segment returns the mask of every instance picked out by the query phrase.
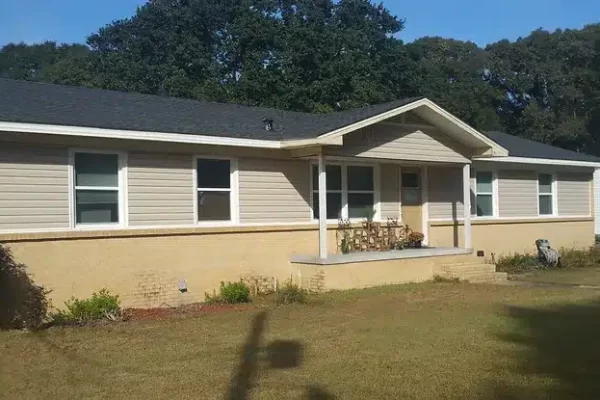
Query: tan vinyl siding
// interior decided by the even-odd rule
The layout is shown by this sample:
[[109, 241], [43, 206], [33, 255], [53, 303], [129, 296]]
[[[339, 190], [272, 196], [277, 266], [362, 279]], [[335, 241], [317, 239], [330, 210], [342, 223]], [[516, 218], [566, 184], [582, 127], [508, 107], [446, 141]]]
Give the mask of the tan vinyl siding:
[[515, 171], [502, 170], [498, 172], [498, 205], [500, 217], [533, 217], [538, 216], [537, 193], [537, 173], [532, 171]]
[[404, 127], [392, 125], [378, 124], [350, 133], [344, 137], [344, 145], [340, 148], [333, 148], [329, 150], [329, 154], [367, 158], [446, 162], [455, 163], [466, 163], [470, 160], [466, 157], [467, 152], [464, 148], [439, 131], [433, 128], [429, 129], [415, 130]]
[[181, 155], [133, 152], [128, 154], [128, 182], [129, 224], [135, 226], [189, 225], [194, 223], [194, 216], [193, 159], [191, 155]]
[[311, 193], [310, 186], [310, 165], [308, 161], [291, 161], [242, 158], [239, 162], [239, 188], [240, 222], [245, 223], [259, 223], [280, 222], [284, 223], [311, 222], [310, 197]]
[[69, 223], [68, 154], [68, 149], [59, 147], [31, 146], [4, 143], [0, 143], [0, 231], [9, 230], [27, 230], [69, 228]]
[[451, 219], [455, 220], [463, 217], [463, 199], [462, 168], [442, 167], [429, 167], [428, 184], [428, 207], [429, 219]]
[[380, 167], [380, 191], [381, 189], [380, 199], [381, 217], [382, 219], [393, 218], [400, 218], [399, 189], [399, 170], [397, 165], [391, 164], [382, 164]]
[[592, 173], [557, 173], [558, 209], [558, 216], [585, 216], [590, 215], [591, 208], [590, 204], [591, 200], [590, 183], [592, 177]]

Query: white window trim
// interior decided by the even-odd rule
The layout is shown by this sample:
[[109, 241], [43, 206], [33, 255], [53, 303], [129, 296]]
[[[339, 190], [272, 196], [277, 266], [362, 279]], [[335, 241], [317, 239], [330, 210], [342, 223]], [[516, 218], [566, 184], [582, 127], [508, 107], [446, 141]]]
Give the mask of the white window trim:
[[[341, 193], [342, 201], [341, 219], [348, 220], [353, 223], [362, 221], [364, 218], [349, 218], [348, 197], [348, 193], [358, 193], [373, 194], [374, 202], [374, 221], [381, 222], [381, 206], [380, 201], [381, 197], [380, 190], [380, 164], [353, 162], [345, 162], [337, 160], [325, 161], [325, 166], [336, 165], [341, 167], [342, 190], [327, 190], [327, 193]], [[353, 190], [349, 191], [347, 185], [347, 167], [371, 167], [373, 170], [373, 191], [363, 191]], [[319, 165], [313, 161], [309, 164], [310, 180], [310, 218], [311, 222], [318, 221], [318, 218], [314, 218], [314, 194], [319, 192], [314, 189], [313, 167]], [[328, 219], [327, 223], [337, 223], [339, 219]]]
[[[472, 189], [474, 196], [474, 204], [471, 205], [472, 210], [476, 211], [474, 213], [472, 212], [471, 219], [476, 220], [495, 219], [499, 218], [499, 189], [498, 174], [497, 170], [493, 170], [487, 169], [481, 170], [471, 169], [471, 176], [475, 183]], [[478, 194], [477, 189], [477, 172], [487, 172], [492, 174], [492, 193], [485, 192], [480, 194], [485, 195], [492, 195], [492, 215], [484, 216], [477, 216], [477, 198]]]
[[[98, 230], [121, 229], [128, 227], [127, 174], [127, 152], [112, 150], [104, 150], [80, 148], [70, 148], [68, 154], [68, 176], [69, 214], [69, 229], [74, 230]], [[75, 177], [75, 155], [78, 153], [105, 154], [118, 156], [118, 186], [116, 190], [118, 194], [118, 204], [119, 222], [115, 223], [91, 223], [77, 224], [76, 213], [76, 190], [95, 190], [102, 191], [115, 190], [115, 187], [81, 186], [76, 186]]]
[[[558, 217], [558, 201], [557, 196], [558, 190], [558, 184], [557, 177], [556, 173], [551, 173], [537, 172], [536, 189], [536, 195], [537, 211], [538, 217]], [[541, 214], [540, 211], [540, 201], [539, 203], [540, 196], [551, 196], [552, 204], [552, 214]], [[547, 175], [551, 176], [551, 193], [539, 193], [539, 180], [541, 175]]]
[[[231, 226], [239, 225], [240, 221], [239, 212], [239, 163], [237, 158], [207, 155], [197, 155], [192, 157], [193, 185], [193, 213], [194, 217], [193, 226], [206, 227]], [[230, 192], [230, 220], [216, 221], [199, 221], [198, 208], [198, 191], [226, 192]], [[197, 163], [199, 159], [212, 160], [225, 160], [230, 162], [230, 189], [220, 188], [199, 188], [197, 176]]]

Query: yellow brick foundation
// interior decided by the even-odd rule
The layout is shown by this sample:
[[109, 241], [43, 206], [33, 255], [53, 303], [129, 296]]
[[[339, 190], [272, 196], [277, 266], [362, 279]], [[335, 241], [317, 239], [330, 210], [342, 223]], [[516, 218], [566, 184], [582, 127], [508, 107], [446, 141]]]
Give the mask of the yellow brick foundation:
[[[280, 282], [291, 279], [312, 290], [346, 289], [396, 283], [421, 282], [432, 278], [438, 264], [456, 261], [456, 256], [379, 261], [321, 266], [290, 263], [291, 255], [316, 255], [318, 251], [318, 233], [316, 226], [288, 227], [141, 230], [97, 232], [69, 232], [38, 234], [0, 235], [0, 241], [5, 243], [12, 249], [17, 260], [26, 264], [35, 281], [52, 290], [51, 297], [53, 304], [60, 307], [70, 296], [87, 297], [93, 292], [105, 288], [120, 295], [124, 306], [143, 307], [172, 306], [204, 300], [204, 293], [217, 289], [221, 281], [235, 281], [252, 276], [263, 277], [272, 283], [274, 277]], [[534, 240], [541, 237], [549, 239], [554, 247], [587, 247], [593, 245], [594, 239], [593, 219], [578, 220], [487, 222], [476, 221], [473, 225], [474, 250], [484, 250], [488, 258], [493, 253], [499, 255], [516, 252], [534, 252]], [[430, 224], [429, 235], [431, 245], [441, 247], [462, 246], [462, 226], [438, 222]], [[335, 229], [333, 225], [328, 232], [329, 252], [335, 254]], [[178, 286], [179, 281], [186, 281], [188, 293], [179, 293]]]
[[[5, 242], [12, 250], [17, 260], [26, 264], [35, 281], [52, 290], [51, 297], [53, 305], [62, 306], [63, 302], [72, 296], [85, 297], [104, 287], [120, 295], [124, 306], [149, 307], [164, 305], [176, 306], [185, 303], [203, 301], [205, 292], [211, 293], [223, 281], [236, 281], [248, 276], [276, 277], [280, 282], [297, 275], [297, 270], [289, 262], [291, 254], [318, 254], [318, 231], [314, 228], [275, 228], [270, 230], [265, 228], [212, 230], [208, 232], [183, 231], [170, 230], [139, 232], [135, 237], [131, 231], [115, 232], [80, 232], [81, 237], [71, 232], [65, 233], [0, 236], [0, 242]], [[335, 230], [329, 230], [330, 252], [335, 252]], [[180, 294], [178, 283], [184, 279], [189, 292]]]
[[[521, 220], [506, 220], [472, 221], [472, 238], [474, 251], [483, 250], [487, 257], [494, 253], [498, 256], [514, 253], [536, 253], [535, 240], [540, 238], [548, 239], [554, 248], [586, 248], [594, 245], [594, 222], [592, 218], [567, 219], [557, 219]], [[440, 247], [463, 247], [463, 223], [441, 222], [430, 222], [429, 233], [429, 239], [430, 245]]]

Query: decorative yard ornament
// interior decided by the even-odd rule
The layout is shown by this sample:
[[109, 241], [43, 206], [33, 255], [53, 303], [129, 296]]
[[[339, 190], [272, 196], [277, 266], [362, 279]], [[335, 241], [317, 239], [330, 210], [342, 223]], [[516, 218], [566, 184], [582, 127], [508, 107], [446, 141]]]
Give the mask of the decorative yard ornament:
[[553, 268], [559, 266], [560, 262], [560, 259], [558, 251], [550, 247], [549, 241], [545, 239], [539, 239], [535, 241], [538, 252], [538, 258], [541, 263], [546, 267]]

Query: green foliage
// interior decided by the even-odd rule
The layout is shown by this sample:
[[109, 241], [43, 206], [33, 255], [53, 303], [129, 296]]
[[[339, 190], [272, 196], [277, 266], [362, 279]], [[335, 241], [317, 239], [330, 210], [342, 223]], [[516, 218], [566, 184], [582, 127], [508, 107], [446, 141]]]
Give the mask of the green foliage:
[[500, 257], [496, 262], [496, 270], [499, 272], [506, 272], [510, 274], [514, 274], [528, 272], [541, 267], [541, 264], [538, 259], [536, 255], [513, 253], [515, 254]]
[[93, 293], [91, 298], [85, 299], [78, 299], [74, 297], [72, 299], [65, 302], [66, 310], [60, 310], [56, 313], [52, 315], [53, 322], [57, 324], [82, 324], [105, 319], [114, 320], [118, 318], [120, 314], [120, 301], [117, 295], [112, 295], [107, 289], [103, 289], [98, 292]]
[[220, 289], [220, 295], [224, 302], [230, 304], [241, 303], [245, 303], [249, 302], [250, 291], [248, 287], [245, 283], [241, 282], [228, 282], [226, 283], [222, 282]]
[[600, 248], [592, 247], [586, 250], [570, 249], [560, 249], [559, 251], [561, 266], [564, 268], [575, 268], [596, 267], [600, 267]]
[[218, 295], [214, 290], [212, 295], [205, 293], [205, 302], [208, 304], [220, 304], [225, 303], [229, 304], [246, 303], [250, 302], [250, 289], [245, 283], [240, 281], [241, 282], [221, 282], [219, 293]]
[[289, 280], [281, 287], [280, 287], [276, 293], [276, 300], [278, 304], [285, 304], [298, 303], [303, 304], [307, 302], [308, 292], [304, 289], [301, 288], [296, 284]]
[[0, 243], [0, 329], [24, 329], [22, 328], [34, 329], [40, 327], [45, 320], [47, 313], [49, 303], [47, 297], [48, 292], [43, 287], [36, 285], [26, 272], [26, 266], [15, 261], [10, 249]]
[[[563, 248], [559, 250], [560, 264], [560, 268], [575, 268], [600, 267], [600, 249], [595, 247], [591, 247], [587, 249], [567, 249]], [[520, 254], [516, 253], [512, 255], [501, 257], [496, 261], [496, 269], [500, 272], [506, 272], [512, 274], [525, 273], [542, 267], [541, 263], [538, 261], [537, 256], [529, 254]]]

